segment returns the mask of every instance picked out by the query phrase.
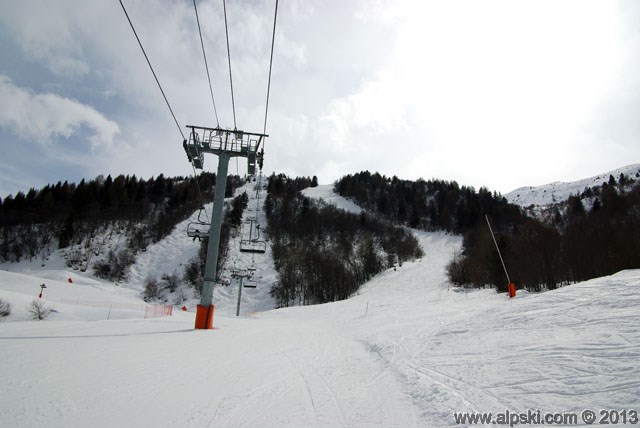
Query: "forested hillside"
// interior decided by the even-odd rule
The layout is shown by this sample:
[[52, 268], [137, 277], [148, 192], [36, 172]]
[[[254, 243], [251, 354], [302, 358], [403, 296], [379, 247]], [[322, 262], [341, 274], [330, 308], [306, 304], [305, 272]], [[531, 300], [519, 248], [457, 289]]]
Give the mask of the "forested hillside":
[[456, 233], [463, 233], [484, 221], [484, 215], [488, 214], [499, 223], [511, 224], [523, 221], [524, 217], [518, 206], [509, 203], [502, 196], [483, 187], [477, 192], [473, 187], [461, 186], [454, 181], [432, 180], [423, 180], [411, 181], [364, 171], [353, 175], [344, 176], [335, 183], [335, 191], [340, 195], [351, 199], [364, 208], [381, 216], [411, 227], [426, 230], [443, 230]]
[[485, 219], [485, 214], [489, 216], [512, 280], [520, 287], [534, 291], [611, 274], [624, 269], [640, 267], [640, 187], [629, 177], [610, 178], [609, 182], [598, 187], [588, 188], [552, 209], [554, 214], [543, 220], [527, 216], [520, 207], [508, 203], [504, 197], [483, 188], [476, 192], [472, 187], [460, 186], [456, 183], [437, 180], [407, 181], [364, 172], [341, 178], [334, 186], [337, 192], [354, 200], [371, 211], [404, 224], [427, 230], [443, 230], [464, 234], [463, 252], [455, 256], [449, 267], [449, 278], [456, 284], [482, 287], [489, 285], [505, 291], [507, 281]]
[[[509, 203], [499, 194], [442, 180], [412, 181], [362, 172], [342, 178], [335, 183], [335, 190], [367, 209], [367, 213], [352, 214], [304, 197], [299, 190], [318, 184], [316, 178], [288, 178], [283, 174], [270, 176], [265, 206], [275, 265], [281, 278], [272, 293], [279, 306], [320, 303], [348, 298], [363, 283], [385, 268], [421, 256], [421, 250], [412, 234], [400, 226], [408, 226], [425, 230], [443, 230], [464, 235], [463, 251], [454, 256], [448, 270], [451, 281], [460, 285], [482, 287], [489, 285], [504, 291], [506, 279], [485, 220], [488, 214], [512, 280], [521, 288], [535, 291], [640, 267], [640, 187], [630, 176], [611, 177], [605, 184], [588, 188], [545, 210], [545, 215], [537, 218], [528, 215], [523, 208]], [[78, 183], [57, 183], [0, 200], [0, 262], [16, 262], [25, 259], [44, 263], [53, 251], [61, 248], [69, 268], [92, 271], [97, 276], [117, 281], [123, 280], [137, 253], [166, 236], [174, 227], [211, 198], [216, 175], [204, 173], [196, 178], [166, 178], [162, 175], [145, 181], [134, 176], [102, 177]], [[237, 226], [246, 205], [247, 195], [239, 195], [227, 209], [221, 245], [221, 262], [225, 261], [226, 235]], [[198, 288], [201, 284], [204, 247], [200, 259], [194, 260], [186, 267], [184, 280]], [[242, 180], [235, 176], [228, 179], [227, 196], [231, 196]]]
[[314, 184], [315, 180], [307, 178], [292, 179], [281, 174], [271, 176], [268, 185], [268, 195], [265, 204], [274, 261], [280, 277], [272, 292], [278, 306], [321, 303], [345, 299], [349, 297], [365, 282], [377, 273], [393, 265], [422, 256], [422, 251], [415, 237], [408, 231], [389, 222], [364, 213], [357, 215], [314, 201], [302, 195], [299, 191]]
[[[135, 254], [168, 234], [178, 222], [183, 220], [204, 203], [212, 199], [212, 190], [215, 183], [215, 174], [201, 173], [196, 179], [179, 177], [167, 178], [162, 175], [148, 180], [140, 179], [134, 176], [100, 177], [88, 181], [82, 180], [79, 184], [64, 182], [46, 186], [40, 190], [32, 189], [25, 194], [21, 192], [0, 201], [0, 261], [33, 260], [39, 258], [44, 262], [53, 251], [59, 248], [67, 250], [65, 254], [68, 266], [82, 270], [93, 269], [97, 276], [115, 280], [122, 279], [128, 266], [133, 262]], [[106, 236], [121, 235], [121, 243], [115, 248], [105, 246]], [[230, 195], [241, 182], [240, 177], [230, 177], [226, 192]]]

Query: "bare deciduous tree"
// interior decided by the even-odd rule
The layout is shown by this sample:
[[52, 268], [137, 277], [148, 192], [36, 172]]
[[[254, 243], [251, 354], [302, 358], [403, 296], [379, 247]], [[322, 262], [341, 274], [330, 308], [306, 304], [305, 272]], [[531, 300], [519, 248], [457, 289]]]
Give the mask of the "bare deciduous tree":
[[31, 313], [33, 320], [43, 320], [49, 317], [53, 309], [45, 304], [42, 300], [38, 299], [34, 299], [27, 307], [28, 312]]
[[0, 318], [3, 318], [8, 316], [11, 312], [12, 305], [7, 301], [3, 299], [0, 299]]

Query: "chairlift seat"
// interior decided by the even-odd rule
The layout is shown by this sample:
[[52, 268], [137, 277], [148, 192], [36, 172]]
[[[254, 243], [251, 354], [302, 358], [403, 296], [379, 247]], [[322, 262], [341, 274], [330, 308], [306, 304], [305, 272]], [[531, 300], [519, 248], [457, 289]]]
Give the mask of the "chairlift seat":
[[245, 280], [243, 284], [243, 287], [246, 288], [257, 288], [257, 282], [254, 280]]
[[266, 253], [266, 241], [241, 240], [240, 245], [240, 251], [250, 253]]
[[191, 238], [202, 240], [203, 239], [208, 239], [209, 235], [209, 227], [210, 226], [195, 222], [193, 222], [188, 224], [187, 229], [187, 236]]

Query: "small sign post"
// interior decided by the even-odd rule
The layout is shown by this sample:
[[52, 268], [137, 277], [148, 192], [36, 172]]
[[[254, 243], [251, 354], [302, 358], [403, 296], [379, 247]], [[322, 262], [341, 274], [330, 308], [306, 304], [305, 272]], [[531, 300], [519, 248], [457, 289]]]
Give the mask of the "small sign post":
[[46, 288], [47, 288], [45, 284], [44, 283], [40, 285], [41, 290], [38, 297], [41, 298], [42, 298], [43, 294], [43, 290]]

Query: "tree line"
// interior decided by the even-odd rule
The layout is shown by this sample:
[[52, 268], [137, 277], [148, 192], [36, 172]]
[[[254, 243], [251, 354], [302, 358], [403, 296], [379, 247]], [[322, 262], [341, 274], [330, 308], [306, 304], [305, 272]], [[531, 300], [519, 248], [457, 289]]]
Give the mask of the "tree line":
[[279, 274], [279, 281], [273, 286], [271, 293], [278, 307], [322, 303], [345, 299], [358, 290], [359, 286], [376, 274], [394, 264], [421, 257], [423, 253], [415, 237], [406, 230], [380, 218], [364, 213], [357, 215], [311, 199], [302, 195], [301, 190], [317, 183], [316, 179], [302, 177], [290, 178], [282, 174], [273, 175], [269, 178], [265, 203], [269, 235], [272, 242], [272, 252], [275, 266]]
[[521, 221], [524, 217], [518, 206], [508, 203], [504, 197], [483, 187], [477, 191], [472, 187], [460, 186], [457, 182], [433, 179], [426, 181], [422, 179], [411, 181], [364, 171], [356, 174], [344, 176], [337, 181], [334, 189], [338, 194], [352, 200], [365, 209], [393, 221], [423, 230], [443, 230], [455, 233], [463, 233], [484, 220], [484, 214], [488, 214], [500, 222], [509, 223]]
[[[168, 235], [177, 223], [187, 218], [195, 209], [212, 200], [216, 178], [214, 174], [204, 172], [195, 178], [176, 177], [168, 178], [162, 174], [147, 180], [127, 175], [120, 175], [115, 178], [102, 176], [76, 184], [67, 182], [48, 185], [38, 190], [32, 188], [27, 193], [19, 192], [0, 201], [0, 261], [18, 262], [23, 259], [42, 258], [43, 262], [55, 249], [66, 249], [67, 266], [84, 270], [91, 268], [97, 276], [113, 280], [123, 280], [128, 266], [135, 260], [135, 254]], [[240, 177], [231, 176], [227, 183], [227, 193], [232, 195], [235, 188], [242, 184]], [[124, 242], [112, 246], [109, 237], [120, 236]]]
[[476, 192], [472, 187], [459, 186], [456, 182], [429, 180], [410, 181], [364, 172], [340, 178], [335, 187], [337, 192], [354, 200], [368, 209], [390, 219], [424, 230], [442, 230], [463, 234], [463, 247], [460, 253], [455, 255], [447, 270], [451, 281], [456, 284], [477, 287], [491, 286], [506, 292], [507, 281], [484, 216], [489, 217], [511, 278], [520, 288], [535, 291], [611, 274], [624, 269], [640, 267], [640, 188], [632, 178], [621, 175], [617, 180], [611, 176], [608, 183], [585, 189], [580, 195], [573, 195], [565, 202], [554, 207], [552, 213], [543, 220], [528, 216], [520, 207], [508, 203], [505, 198], [484, 188]]
[[[557, 210], [552, 223], [529, 219], [519, 224], [501, 228], [497, 238], [512, 280], [521, 287], [530, 290], [552, 289], [562, 285], [613, 274], [621, 270], [640, 267], [640, 186], [633, 187], [630, 191], [623, 193], [613, 186], [606, 183], [596, 192], [600, 195], [593, 200], [590, 209], [586, 209], [582, 200], [578, 195], [572, 196], [562, 208]], [[500, 290], [507, 284], [499, 267], [496, 252], [486, 232], [474, 230], [466, 234], [464, 240], [464, 253], [449, 265], [450, 278], [457, 283], [475, 285], [496, 284]]]

